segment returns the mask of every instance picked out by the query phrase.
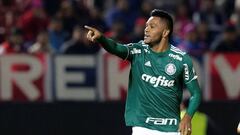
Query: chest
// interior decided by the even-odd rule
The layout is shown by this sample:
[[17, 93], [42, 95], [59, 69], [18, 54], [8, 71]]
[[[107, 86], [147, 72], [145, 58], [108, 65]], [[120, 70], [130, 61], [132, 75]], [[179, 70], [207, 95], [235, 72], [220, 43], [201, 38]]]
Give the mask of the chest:
[[182, 77], [183, 69], [183, 65], [181, 61], [179, 60], [174, 59], [170, 57], [167, 56], [169, 55], [161, 56], [151, 55], [145, 54], [147, 55], [143, 55], [136, 58], [132, 64], [132, 68], [138, 73], [151, 75], [152, 76], [157, 76], [155, 77], [161, 76], [168, 79], [173, 79], [180, 78]]

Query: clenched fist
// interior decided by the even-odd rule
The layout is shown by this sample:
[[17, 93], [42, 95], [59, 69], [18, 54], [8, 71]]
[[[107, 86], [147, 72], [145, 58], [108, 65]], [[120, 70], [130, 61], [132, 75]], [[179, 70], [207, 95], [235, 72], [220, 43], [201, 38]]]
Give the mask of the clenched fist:
[[95, 28], [85, 25], [86, 26], [84, 26], [87, 30], [88, 28], [87, 39], [93, 42], [97, 42], [95, 41], [100, 38], [102, 35], [102, 33], [98, 30]]

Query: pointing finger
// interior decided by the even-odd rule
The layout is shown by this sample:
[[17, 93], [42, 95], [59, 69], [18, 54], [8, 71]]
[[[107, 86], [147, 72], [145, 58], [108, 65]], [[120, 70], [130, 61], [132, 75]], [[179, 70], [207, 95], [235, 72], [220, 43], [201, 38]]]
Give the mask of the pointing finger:
[[96, 29], [92, 27], [86, 25], [83, 27], [89, 30], [94, 31], [96, 30]]

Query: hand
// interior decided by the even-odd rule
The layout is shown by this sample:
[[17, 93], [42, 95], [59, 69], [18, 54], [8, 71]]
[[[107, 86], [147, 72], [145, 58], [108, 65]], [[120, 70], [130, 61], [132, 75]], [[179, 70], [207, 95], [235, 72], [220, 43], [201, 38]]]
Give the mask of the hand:
[[87, 39], [93, 42], [97, 42], [95, 41], [102, 36], [102, 33], [96, 29], [92, 27], [86, 25], [84, 26], [87, 30], [88, 28]]
[[191, 135], [191, 129], [192, 131], [191, 126], [191, 118], [192, 120], [191, 116], [190, 116], [187, 114], [185, 114], [179, 125], [179, 129], [178, 130], [180, 133], [180, 135]]

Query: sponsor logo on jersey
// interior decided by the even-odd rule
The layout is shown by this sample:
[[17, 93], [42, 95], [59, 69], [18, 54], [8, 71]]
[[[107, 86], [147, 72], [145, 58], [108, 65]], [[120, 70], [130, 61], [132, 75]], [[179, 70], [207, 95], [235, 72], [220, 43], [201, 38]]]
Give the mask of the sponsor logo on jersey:
[[177, 119], [173, 118], [159, 118], [147, 117], [146, 121], [144, 122], [147, 123], [151, 123], [155, 125], [177, 125]]
[[185, 80], [187, 80], [188, 82], [189, 78], [189, 69], [187, 64], [183, 64], [184, 68], [184, 72]]
[[137, 54], [141, 53], [141, 50], [139, 49], [134, 48], [131, 50], [131, 54]]
[[168, 75], [172, 75], [175, 74], [176, 70], [176, 66], [172, 63], [170, 63], [165, 66], [165, 71]]
[[172, 58], [177, 60], [182, 61], [182, 57], [178, 56], [180, 55], [175, 55], [171, 53], [170, 52], [169, 57], [173, 57]]
[[143, 50], [147, 53], [149, 53], [151, 52], [147, 49], [145, 49]]
[[150, 61], [148, 61], [143, 65], [150, 67], [151, 67], [151, 65]]
[[144, 74], [142, 74], [141, 79], [145, 81], [146, 82], [148, 82], [153, 85], [153, 87], [163, 86], [167, 87], [171, 87], [174, 86], [174, 82], [176, 81], [172, 80], [167, 80], [166, 77], [162, 76], [155, 77], [150, 75]]

